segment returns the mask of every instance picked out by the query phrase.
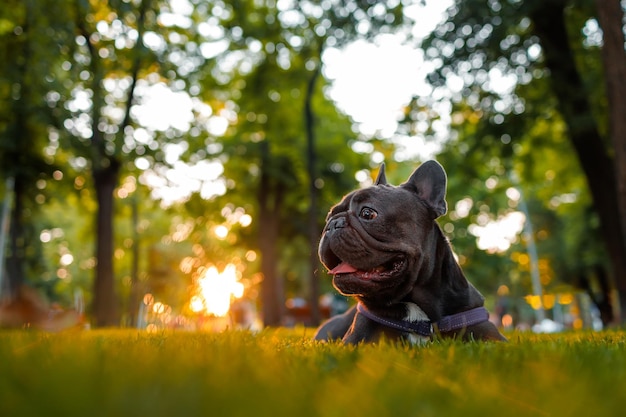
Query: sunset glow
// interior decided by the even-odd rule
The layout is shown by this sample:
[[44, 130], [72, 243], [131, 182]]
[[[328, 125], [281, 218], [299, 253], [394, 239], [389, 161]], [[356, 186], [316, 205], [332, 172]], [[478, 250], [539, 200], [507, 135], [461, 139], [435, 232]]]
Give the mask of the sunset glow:
[[227, 315], [233, 298], [242, 298], [244, 287], [242, 283], [238, 281], [238, 274], [235, 265], [230, 264], [220, 273], [215, 266], [209, 267], [206, 272], [197, 282], [197, 293], [191, 298], [189, 307], [193, 311], [197, 313], [203, 312], [215, 316], [222, 317]]

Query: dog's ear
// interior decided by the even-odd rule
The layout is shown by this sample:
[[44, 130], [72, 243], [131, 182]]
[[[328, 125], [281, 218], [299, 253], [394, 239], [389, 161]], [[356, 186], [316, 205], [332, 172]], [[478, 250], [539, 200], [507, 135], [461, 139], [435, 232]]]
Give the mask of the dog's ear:
[[387, 181], [385, 173], [385, 165], [386, 164], [382, 163], [379, 169], [379, 171], [376, 179], [374, 185], [386, 185]]
[[430, 206], [434, 213], [436, 218], [443, 215], [447, 212], [447, 204], [445, 200], [447, 180], [445, 171], [439, 163], [433, 160], [424, 163], [416, 169], [406, 183], [402, 184], [403, 187], [411, 190], [415, 193]]

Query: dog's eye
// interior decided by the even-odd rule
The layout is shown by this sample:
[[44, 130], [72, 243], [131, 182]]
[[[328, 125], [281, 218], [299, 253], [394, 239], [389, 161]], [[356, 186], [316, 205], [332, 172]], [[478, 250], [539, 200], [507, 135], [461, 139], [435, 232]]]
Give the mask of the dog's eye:
[[359, 218], [360, 217], [367, 220], [372, 220], [376, 218], [378, 214], [374, 209], [367, 207], [363, 207], [365, 208], [362, 208], [359, 214]]

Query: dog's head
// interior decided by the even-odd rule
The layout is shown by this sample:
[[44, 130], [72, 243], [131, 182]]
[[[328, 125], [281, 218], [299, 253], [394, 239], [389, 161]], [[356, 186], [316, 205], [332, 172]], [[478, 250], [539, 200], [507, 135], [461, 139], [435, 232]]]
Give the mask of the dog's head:
[[322, 262], [333, 276], [333, 284], [344, 295], [356, 296], [360, 300], [381, 306], [396, 303], [411, 293], [420, 275], [431, 275], [435, 265], [435, 250], [430, 249], [437, 246], [436, 218], [446, 213], [447, 207], [445, 199], [447, 177], [441, 165], [434, 161], [428, 161], [420, 166], [405, 183], [395, 186], [387, 184], [383, 165], [373, 186], [352, 192], [344, 197], [341, 202], [333, 207], [327, 217], [326, 224], [319, 246], [319, 255]]

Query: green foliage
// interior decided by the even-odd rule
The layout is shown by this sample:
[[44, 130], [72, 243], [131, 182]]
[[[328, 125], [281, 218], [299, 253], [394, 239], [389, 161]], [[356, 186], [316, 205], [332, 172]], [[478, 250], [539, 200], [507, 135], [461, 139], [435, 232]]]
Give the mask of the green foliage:
[[[171, 304], [181, 303], [191, 272], [180, 273], [180, 262], [193, 254], [193, 271], [209, 262], [219, 266], [241, 260], [253, 248], [260, 257], [258, 240], [260, 171], [280, 186], [281, 205], [272, 213], [281, 225], [278, 244], [285, 255], [280, 257], [279, 271], [293, 283], [291, 291], [301, 291], [308, 257], [306, 214], [308, 202], [304, 116], [305, 92], [313, 74], [320, 74], [322, 50], [327, 46], [339, 46], [361, 36], [370, 38], [404, 24], [401, 2], [338, 4], [255, 2], [192, 1], [189, 9], [170, 1], [148, 0], [133, 2], [117, 1], [9, 2], [0, 15], [0, 53], [3, 58], [0, 97], [13, 104], [0, 110], [0, 177], [22, 174], [19, 200], [25, 210], [21, 222], [28, 230], [23, 241], [29, 255], [19, 262], [28, 264], [27, 281], [46, 288], [48, 295], [68, 303], [78, 288], [91, 300], [92, 274], [108, 287], [113, 279], [122, 305], [136, 285], [169, 298]], [[367, 155], [353, 153], [348, 143], [354, 138], [350, 120], [336, 110], [324, 95], [325, 81], [320, 76], [311, 97], [319, 156], [316, 169], [320, 186], [319, 225], [330, 205], [355, 185], [354, 173], [366, 165]], [[227, 194], [201, 198], [196, 194], [165, 212], [148, 198], [143, 172], [164, 176], [173, 163], [167, 151], [180, 143], [180, 159], [191, 164], [206, 160], [223, 164]], [[188, 96], [194, 103], [188, 128], [143, 126], [136, 110], [144, 101], [147, 87], [159, 84]], [[249, 228], [229, 224], [222, 211], [227, 207], [244, 210], [255, 219]], [[224, 117], [230, 125], [224, 136], [207, 128], [210, 117]], [[114, 242], [100, 240], [95, 230], [108, 230], [109, 216], [115, 216]], [[91, 252], [113, 244], [114, 259], [96, 259]], [[177, 226], [193, 224], [183, 243], [172, 238]], [[226, 224], [232, 229], [227, 239], [215, 240], [214, 227]], [[120, 193], [131, 176], [135, 179], [131, 199]], [[106, 210], [101, 229], [93, 227], [90, 217]], [[108, 181], [115, 188], [110, 196], [93, 191]], [[247, 261], [247, 278], [252, 279], [258, 268], [258, 261]], [[142, 228], [132, 222], [130, 206], [136, 204]], [[72, 254], [74, 261], [71, 265], [59, 265], [62, 253]], [[132, 263], [139, 256], [139, 277], [130, 277]], [[39, 235], [55, 230], [55, 238], [42, 244]], [[156, 267], [151, 260], [156, 258], [163, 262]], [[109, 299], [103, 303], [116, 304], [117, 300]]]
[[510, 343], [463, 343], [452, 341], [438, 341], [420, 348], [386, 343], [353, 347], [336, 344], [321, 344], [311, 340], [309, 329], [267, 330], [257, 334], [240, 331], [229, 331], [222, 333], [146, 333], [134, 331], [102, 331], [49, 334], [33, 332], [0, 332], [0, 409], [6, 415], [129, 416], [143, 415], [160, 416], [184, 415], [274, 416], [281, 415], [318, 416], [433, 416], [538, 415], [583, 416], [593, 410], [594, 416], [619, 416], [626, 403], [618, 388], [626, 376], [626, 334], [622, 331], [595, 333], [571, 333], [555, 335], [510, 334]]

